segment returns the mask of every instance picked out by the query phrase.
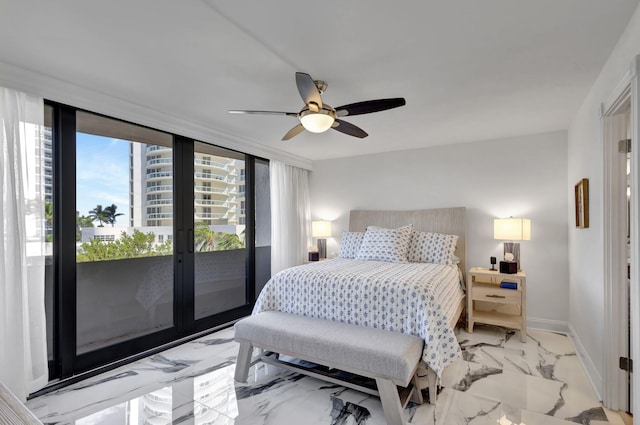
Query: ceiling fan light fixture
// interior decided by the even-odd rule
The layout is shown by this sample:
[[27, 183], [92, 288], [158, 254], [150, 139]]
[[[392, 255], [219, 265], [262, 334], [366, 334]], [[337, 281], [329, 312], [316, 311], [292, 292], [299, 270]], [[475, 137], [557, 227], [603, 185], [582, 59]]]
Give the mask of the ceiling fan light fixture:
[[314, 133], [321, 133], [331, 128], [335, 120], [335, 112], [332, 110], [323, 108], [316, 112], [310, 111], [306, 107], [299, 115], [300, 120], [305, 129]]

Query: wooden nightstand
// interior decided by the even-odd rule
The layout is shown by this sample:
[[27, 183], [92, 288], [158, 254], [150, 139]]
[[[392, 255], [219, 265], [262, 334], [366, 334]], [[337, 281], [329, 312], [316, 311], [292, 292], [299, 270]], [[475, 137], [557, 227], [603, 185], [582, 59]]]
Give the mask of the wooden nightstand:
[[[515, 274], [504, 274], [484, 268], [470, 268], [467, 286], [467, 331], [472, 334], [474, 323], [482, 323], [496, 325], [520, 330], [522, 343], [526, 341], [526, 274], [521, 271]], [[501, 288], [500, 285], [502, 281], [513, 282], [517, 285], [516, 289]], [[484, 304], [485, 308], [479, 309], [478, 302]]]

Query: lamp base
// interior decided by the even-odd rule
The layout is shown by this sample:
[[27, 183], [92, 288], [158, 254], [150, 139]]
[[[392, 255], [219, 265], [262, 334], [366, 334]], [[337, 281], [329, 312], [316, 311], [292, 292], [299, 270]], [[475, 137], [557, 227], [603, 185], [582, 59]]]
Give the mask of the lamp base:
[[320, 237], [317, 241], [318, 251], [320, 260], [321, 259], [326, 259], [326, 239], [321, 239]]
[[504, 254], [511, 253], [513, 256], [513, 262], [515, 262], [517, 266], [517, 270], [521, 270], [520, 253], [520, 243], [514, 242], [505, 242], [504, 245]]

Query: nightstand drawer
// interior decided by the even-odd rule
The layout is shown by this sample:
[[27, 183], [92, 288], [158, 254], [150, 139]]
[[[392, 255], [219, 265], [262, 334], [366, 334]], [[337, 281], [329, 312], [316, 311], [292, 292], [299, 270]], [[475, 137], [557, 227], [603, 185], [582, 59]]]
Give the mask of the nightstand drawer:
[[472, 300], [485, 301], [508, 304], [514, 304], [521, 305], [521, 292], [516, 290], [499, 288], [500, 287], [474, 286], [472, 289]]

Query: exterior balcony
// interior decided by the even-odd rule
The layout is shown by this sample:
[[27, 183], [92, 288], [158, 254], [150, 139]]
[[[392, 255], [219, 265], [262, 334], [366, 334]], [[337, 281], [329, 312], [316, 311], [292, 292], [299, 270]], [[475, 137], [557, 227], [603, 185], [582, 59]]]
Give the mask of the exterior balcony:
[[226, 213], [200, 213], [196, 212], [195, 214], [194, 212], [194, 219], [197, 220], [203, 220], [220, 219], [225, 218]]
[[171, 185], [161, 185], [159, 186], [151, 186], [146, 188], [146, 192], [149, 193], [161, 193], [165, 192], [168, 193], [173, 193], [173, 186]]
[[201, 180], [215, 182], [227, 182], [228, 180], [226, 175], [199, 172], [195, 172], [193, 177], [197, 180]]
[[173, 199], [157, 199], [153, 200], [148, 200], [145, 202], [145, 206], [161, 206], [172, 205], [173, 203]]
[[151, 166], [164, 165], [172, 166], [173, 162], [172, 158], [157, 158], [155, 159], [148, 160], [147, 159], [146, 164], [147, 167]]
[[163, 172], [157, 172], [146, 174], [146, 180], [154, 180], [163, 179], [161, 180], [168, 179], [172, 179], [173, 174], [172, 171], [165, 171]]
[[158, 145], [150, 145], [152, 146], [147, 146], [146, 152], [149, 153], [153, 152], [157, 152], [159, 153], [164, 151], [169, 152], [173, 151], [172, 150], [172, 148], [170, 147]]
[[196, 193], [209, 193], [222, 194], [226, 195], [230, 193], [232, 191], [228, 188], [224, 188], [205, 186], [201, 186], [195, 185], [194, 189]]
[[227, 171], [228, 167], [228, 164], [224, 162], [208, 160], [205, 160], [197, 158], [194, 160], [194, 164], [198, 166], [201, 166], [206, 169], [217, 169], [225, 171]]
[[146, 219], [149, 220], [162, 220], [171, 219], [173, 218], [173, 214], [172, 212], [170, 213], [152, 213], [146, 214]]
[[197, 207], [211, 207], [218, 208], [229, 209], [230, 207], [228, 202], [223, 200], [211, 200], [195, 199], [193, 204]]

